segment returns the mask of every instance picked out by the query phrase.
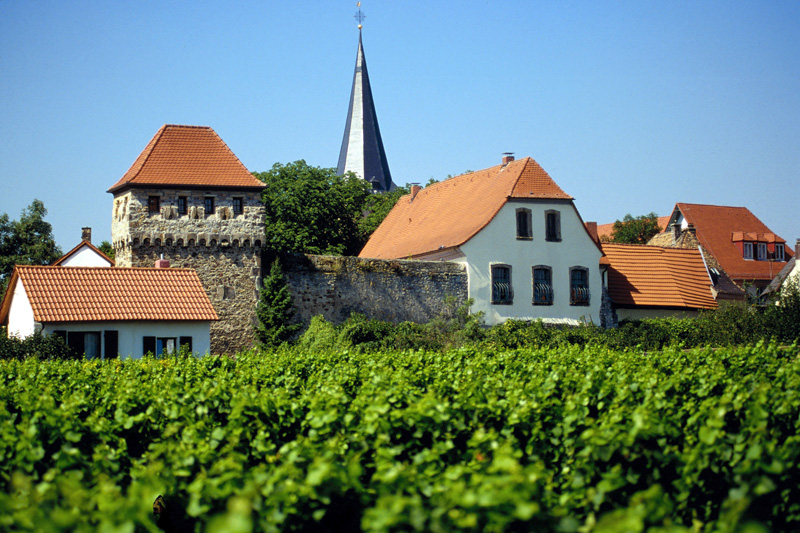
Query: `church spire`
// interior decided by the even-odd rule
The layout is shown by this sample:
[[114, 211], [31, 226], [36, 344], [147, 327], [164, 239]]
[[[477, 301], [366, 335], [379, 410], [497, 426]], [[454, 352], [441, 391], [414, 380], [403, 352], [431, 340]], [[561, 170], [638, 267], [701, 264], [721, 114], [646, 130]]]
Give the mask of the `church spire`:
[[340, 174], [350, 171], [371, 183], [375, 191], [388, 191], [394, 189], [395, 185], [392, 181], [380, 133], [365, 60], [361, 35], [362, 23], [365, 16], [361, 13], [359, 1], [359, 9], [356, 15], [359, 31], [359, 42], [355, 69], [345, 130], [336, 172]]

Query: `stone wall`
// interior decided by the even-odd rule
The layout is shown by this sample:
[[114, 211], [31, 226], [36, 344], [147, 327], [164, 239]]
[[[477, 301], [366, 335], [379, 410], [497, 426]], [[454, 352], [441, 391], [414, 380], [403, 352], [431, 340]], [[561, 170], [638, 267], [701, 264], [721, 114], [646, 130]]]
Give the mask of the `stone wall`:
[[153, 267], [156, 260], [162, 256], [170, 261], [170, 268], [188, 268], [196, 270], [206, 292], [220, 320], [211, 324], [211, 354], [233, 353], [252, 348], [254, 339], [253, 330], [258, 294], [261, 283], [261, 248], [249, 248], [220, 245], [209, 247], [191, 246], [185, 247], [161, 245], [135, 248], [133, 256], [133, 267]]
[[[302, 255], [283, 255], [280, 262], [294, 300], [298, 320], [307, 325], [313, 316], [320, 315], [332, 323], [339, 324], [348, 318], [353, 311], [362, 313], [369, 318], [393, 322], [410, 321], [424, 323], [446, 311], [445, 301], [454, 301], [460, 305], [468, 299], [467, 274], [464, 266], [456, 263], [395, 260], [380, 260], [345, 257]], [[265, 272], [269, 267], [269, 262], [265, 257], [264, 266]]]

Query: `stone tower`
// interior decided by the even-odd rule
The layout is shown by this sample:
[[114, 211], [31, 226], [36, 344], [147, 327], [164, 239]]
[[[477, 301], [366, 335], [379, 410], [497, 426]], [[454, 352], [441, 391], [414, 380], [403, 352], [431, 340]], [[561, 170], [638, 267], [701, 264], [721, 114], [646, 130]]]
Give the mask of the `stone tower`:
[[350, 171], [371, 183], [375, 192], [384, 192], [392, 190], [396, 187], [392, 180], [378, 124], [361, 37], [361, 27], [359, 24], [359, 42], [350, 101], [344, 134], [336, 173], [341, 174]]
[[164, 125], [155, 135], [124, 176], [108, 190], [114, 197], [112, 213], [112, 240], [118, 267], [151, 267], [160, 258], [168, 260], [171, 267], [195, 268], [220, 319], [211, 326], [211, 353], [233, 353], [253, 346], [253, 327], [261, 276], [261, 251], [264, 239], [264, 208], [261, 195], [265, 185], [250, 173], [211, 127]]

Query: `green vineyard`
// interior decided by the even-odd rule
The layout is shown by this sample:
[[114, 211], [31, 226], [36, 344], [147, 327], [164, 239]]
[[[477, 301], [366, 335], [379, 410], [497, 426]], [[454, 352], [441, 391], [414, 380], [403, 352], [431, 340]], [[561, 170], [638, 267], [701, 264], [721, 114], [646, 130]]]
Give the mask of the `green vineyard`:
[[[547, 531], [561, 532], [800, 531], [800, 348], [763, 343], [748, 347], [650, 352], [575, 346], [551, 349], [354, 352], [305, 353], [297, 349], [221, 357], [96, 361], [0, 360], [0, 529], [7, 531], [93, 531], [120, 532], [174, 530], [221, 532], [280, 531]], [[152, 504], [160, 494], [165, 507], [156, 521]]]

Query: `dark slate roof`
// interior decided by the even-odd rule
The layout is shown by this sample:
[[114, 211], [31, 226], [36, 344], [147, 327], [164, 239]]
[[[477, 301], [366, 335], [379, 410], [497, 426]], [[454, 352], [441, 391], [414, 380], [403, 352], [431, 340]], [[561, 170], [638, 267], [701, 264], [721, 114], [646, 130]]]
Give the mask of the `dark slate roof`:
[[388, 191], [394, 188], [380, 132], [365, 59], [360, 31], [359, 34], [359, 44], [347, 119], [337, 169], [337, 174], [343, 174], [348, 171], [352, 171], [360, 177], [373, 184], [373, 188], [380, 191]]

